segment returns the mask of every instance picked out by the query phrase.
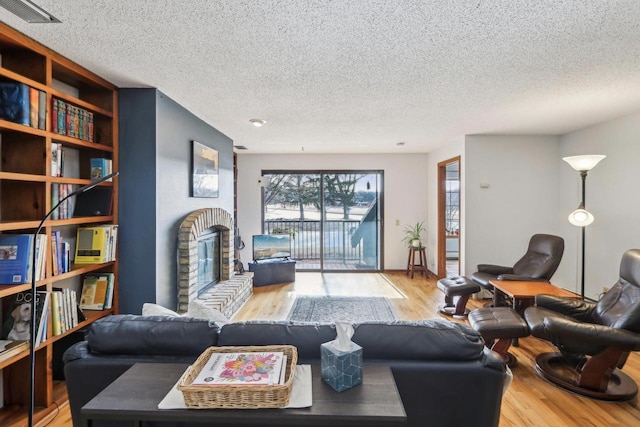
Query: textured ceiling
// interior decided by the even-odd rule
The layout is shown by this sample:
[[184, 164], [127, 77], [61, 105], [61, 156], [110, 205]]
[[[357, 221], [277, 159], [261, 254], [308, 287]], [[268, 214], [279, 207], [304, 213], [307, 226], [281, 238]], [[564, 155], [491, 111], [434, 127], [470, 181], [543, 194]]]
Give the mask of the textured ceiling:
[[[121, 87], [156, 87], [253, 153], [330, 152], [410, 153], [428, 152], [466, 134], [562, 134], [640, 109], [640, 1], [636, 0], [467, 0], [412, 0], [402, 1], [380, 0], [226, 0], [222, 1], [190, 0], [35, 0], [63, 24], [28, 24], [1, 8], [0, 19]], [[266, 119], [268, 124], [259, 129], [248, 124], [251, 118]]]

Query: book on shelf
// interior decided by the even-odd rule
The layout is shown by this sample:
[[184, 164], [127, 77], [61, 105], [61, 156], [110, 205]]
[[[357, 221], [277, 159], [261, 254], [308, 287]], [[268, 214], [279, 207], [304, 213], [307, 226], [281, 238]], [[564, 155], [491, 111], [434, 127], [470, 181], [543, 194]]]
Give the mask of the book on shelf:
[[60, 274], [58, 259], [59, 259], [59, 252], [58, 237], [59, 231], [54, 230], [51, 234], [51, 247], [52, 271], [52, 276], [56, 276]]
[[36, 88], [29, 87], [29, 115], [30, 119], [29, 124], [31, 127], [38, 128], [39, 103], [39, 92]]
[[31, 259], [33, 240], [34, 236], [30, 234], [0, 234], [0, 284], [11, 285], [29, 283], [31, 278], [30, 273]]
[[77, 300], [76, 291], [69, 288], [58, 288], [54, 287], [51, 293], [51, 312], [52, 332], [53, 336], [59, 335], [77, 326], [80, 320], [85, 320], [84, 315], [79, 314], [79, 310]]
[[56, 336], [63, 333], [61, 322], [60, 309], [60, 292], [56, 291], [51, 291], [51, 312], [52, 332], [52, 336]]
[[117, 240], [117, 233], [118, 225], [112, 224], [107, 224], [90, 227], [81, 227], [77, 229], [76, 250], [74, 262], [77, 264], [92, 264], [109, 262], [115, 260]]
[[51, 143], [51, 176], [59, 177], [63, 175], [61, 175], [62, 169], [61, 163], [62, 153], [62, 144], [58, 143]]
[[29, 349], [30, 344], [30, 340], [0, 340], [0, 363], [20, 353]]
[[113, 280], [113, 275], [111, 272], [111, 278], [106, 274], [93, 274], [84, 276], [80, 301], [80, 308], [83, 310], [103, 310], [107, 308], [107, 304], [110, 308], [111, 303], [107, 301], [109, 290], [109, 282]]
[[16, 123], [28, 126], [30, 125], [30, 112], [29, 105], [30, 103], [29, 86], [23, 83], [12, 81], [0, 81], [0, 118]]
[[[54, 208], [60, 200], [64, 199], [67, 195], [75, 191], [75, 186], [72, 184], [52, 184], [51, 208]], [[76, 197], [67, 198], [52, 214], [52, 219], [67, 219], [72, 217], [72, 213], [74, 212], [76, 203]]]
[[77, 149], [62, 146], [62, 151], [62, 157], [61, 155], [62, 162], [61, 177], [80, 178], [80, 151]]
[[[97, 180], [112, 173], [112, 160], [104, 158], [90, 158], [90, 175], [91, 180]], [[106, 181], [112, 181], [112, 178], [111, 178]]]
[[114, 273], [105, 273], [103, 274], [107, 276], [107, 294], [105, 300], [104, 308], [105, 310], [110, 309], [112, 308], [114, 289], [114, 283], [115, 277]]
[[[46, 234], [38, 234], [36, 241], [36, 258], [35, 273], [36, 280], [41, 280], [45, 278], [46, 256], [47, 251], [43, 248], [46, 248], [48, 237]], [[31, 278], [29, 275], [29, 282]]]
[[50, 304], [50, 292], [44, 291], [38, 291], [37, 294], [39, 301], [42, 301], [42, 308], [40, 314], [37, 313], [37, 317], [38, 321], [35, 344], [37, 346], [46, 340], [47, 330], [47, 325], [49, 316]]
[[46, 92], [42, 91], [38, 91], [39, 93], [39, 100], [38, 104], [39, 108], [38, 113], [38, 120], [37, 125], [38, 129], [45, 130], [46, 126]]
[[68, 136], [91, 142], [94, 140], [93, 134], [94, 130], [93, 122], [94, 116], [92, 112], [80, 107], [75, 106], [60, 99], [52, 98], [51, 108], [52, 112], [52, 131], [59, 134]]
[[63, 241], [59, 230], [54, 230], [51, 234], [51, 245], [52, 275], [56, 276], [70, 271], [69, 252], [70, 246], [69, 242]]
[[[32, 298], [31, 291], [29, 290], [12, 295], [8, 307], [2, 327], [1, 339], [12, 340], [30, 340], [31, 322]], [[42, 322], [46, 322], [47, 312], [45, 305], [47, 299], [46, 292], [37, 292], [36, 297], [35, 309], [36, 311], [36, 346], [42, 341], [42, 327], [46, 331]], [[37, 334], [39, 330], [41, 334]]]
[[42, 280], [45, 276], [45, 258], [47, 251], [41, 250], [47, 243], [47, 235], [43, 234], [39, 234], [36, 238], [36, 247], [35, 266], [32, 265], [33, 235], [27, 234], [0, 234], [0, 284], [12, 285], [26, 283], [30, 283], [32, 276], [32, 268], [35, 268], [35, 276], [36, 280]]
[[62, 241], [61, 244], [61, 260], [62, 272], [65, 273], [70, 271], [71, 269], [70, 254], [71, 250], [71, 246], [70, 242], [66, 241]]
[[216, 384], [237, 385], [265, 385], [282, 384], [284, 375], [281, 375], [286, 368], [286, 356], [281, 352], [259, 352], [219, 353], [213, 352], [207, 362], [191, 384], [196, 385], [212, 385]]

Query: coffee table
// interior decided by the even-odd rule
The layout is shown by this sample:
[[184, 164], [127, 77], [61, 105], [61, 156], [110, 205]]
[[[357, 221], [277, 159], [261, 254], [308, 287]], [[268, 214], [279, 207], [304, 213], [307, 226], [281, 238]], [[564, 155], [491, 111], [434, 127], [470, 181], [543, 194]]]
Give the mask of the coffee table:
[[83, 425], [90, 427], [95, 420], [131, 421], [130, 425], [141, 425], [143, 421], [197, 423], [261, 426], [289, 425], [302, 426], [405, 426], [406, 415], [389, 366], [364, 366], [363, 371], [363, 384], [339, 393], [335, 391], [321, 379], [319, 366], [312, 365], [312, 382], [313, 404], [310, 408], [270, 409], [182, 409], [159, 410], [158, 404], [175, 384], [189, 365], [174, 363], [137, 363], [84, 406], [81, 410]]
[[574, 298], [581, 298], [581, 296], [554, 285], [548, 282], [538, 281], [513, 281], [491, 280], [490, 284], [494, 286], [496, 290], [494, 294], [494, 302], [499, 301], [499, 296], [495, 296], [498, 292], [502, 292], [513, 299], [513, 307], [521, 316], [527, 307], [533, 305], [536, 295], [541, 294], [548, 294], [558, 296]]

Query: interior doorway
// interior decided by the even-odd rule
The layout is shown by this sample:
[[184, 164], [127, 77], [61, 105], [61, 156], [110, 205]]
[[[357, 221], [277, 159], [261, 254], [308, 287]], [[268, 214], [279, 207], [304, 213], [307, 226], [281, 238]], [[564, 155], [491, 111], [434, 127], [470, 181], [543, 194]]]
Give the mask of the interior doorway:
[[438, 163], [438, 170], [438, 264], [437, 273], [438, 277], [449, 277], [460, 274], [460, 239], [461, 235], [460, 208], [461, 193], [460, 182], [460, 156]]

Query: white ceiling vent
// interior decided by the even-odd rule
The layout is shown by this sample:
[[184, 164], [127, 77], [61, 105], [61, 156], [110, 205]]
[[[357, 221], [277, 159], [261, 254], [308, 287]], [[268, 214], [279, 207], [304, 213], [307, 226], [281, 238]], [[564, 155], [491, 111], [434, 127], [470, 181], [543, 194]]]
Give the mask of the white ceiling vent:
[[60, 23], [62, 22], [49, 13], [32, 2], [28, 0], [0, 0], [0, 6], [26, 21], [30, 23]]

